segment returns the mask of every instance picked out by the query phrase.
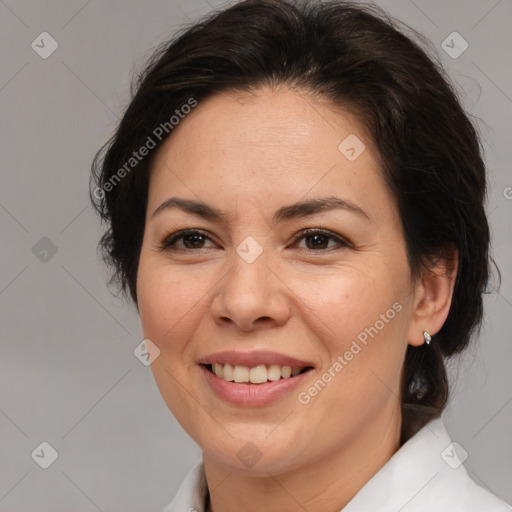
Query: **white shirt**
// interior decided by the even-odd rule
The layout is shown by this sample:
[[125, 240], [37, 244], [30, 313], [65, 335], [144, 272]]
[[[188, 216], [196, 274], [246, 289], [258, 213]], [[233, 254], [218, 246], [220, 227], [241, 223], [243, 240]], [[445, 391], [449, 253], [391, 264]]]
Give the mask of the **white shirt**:
[[[441, 417], [431, 421], [403, 445], [379, 471], [374, 475], [342, 510], [342, 512], [510, 512], [511, 507], [491, 493], [478, 485], [469, 477], [456, 452]], [[208, 491], [202, 459], [193, 468], [186, 477], [173, 500], [162, 512], [205, 512]]]

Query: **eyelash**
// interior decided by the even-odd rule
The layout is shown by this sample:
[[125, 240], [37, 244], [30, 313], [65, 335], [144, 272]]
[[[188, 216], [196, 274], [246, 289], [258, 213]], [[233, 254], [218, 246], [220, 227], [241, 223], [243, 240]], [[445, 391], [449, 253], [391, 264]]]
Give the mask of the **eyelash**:
[[[186, 248], [176, 248], [174, 244], [180, 239], [184, 238], [185, 236], [198, 235], [212, 241], [210, 237], [203, 231], [196, 229], [184, 229], [165, 237], [159, 245], [159, 249], [163, 251], [188, 252], [194, 252], [205, 248], [192, 249]], [[348, 248], [352, 246], [340, 237], [335, 235], [331, 232], [323, 229], [316, 228], [304, 229], [296, 235], [293, 239], [294, 244], [300, 240], [308, 236], [319, 235], [330, 238], [338, 244], [338, 248], [307, 249], [309, 248], [301, 249], [311, 252], [322, 252], [336, 250], [343, 248]]]

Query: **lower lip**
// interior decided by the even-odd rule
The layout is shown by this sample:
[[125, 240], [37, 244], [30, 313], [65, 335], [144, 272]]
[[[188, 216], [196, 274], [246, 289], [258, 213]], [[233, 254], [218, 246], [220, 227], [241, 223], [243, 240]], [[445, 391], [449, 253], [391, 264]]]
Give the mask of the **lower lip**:
[[215, 393], [221, 398], [235, 405], [245, 407], [250, 407], [263, 406], [271, 404], [297, 388], [309, 375], [311, 370], [304, 372], [293, 377], [259, 384], [229, 382], [223, 379], [218, 377], [208, 370], [203, 364], [199, 366], [208, 383]]

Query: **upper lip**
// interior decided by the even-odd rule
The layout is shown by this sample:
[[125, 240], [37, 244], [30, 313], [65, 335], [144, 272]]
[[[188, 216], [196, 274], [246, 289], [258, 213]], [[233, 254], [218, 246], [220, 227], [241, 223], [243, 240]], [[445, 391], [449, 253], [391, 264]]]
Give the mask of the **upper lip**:
[[302, 360], [280, 353], [269, 351], [255, 351], [247, 352], [225, 351], [208, 355], [199, 359], [197, 364], [227, 364], [254, 367], [260, 365], [271, 365], [273, 364], [281, 366], [302, 367], [314, 366], [311, 362]]

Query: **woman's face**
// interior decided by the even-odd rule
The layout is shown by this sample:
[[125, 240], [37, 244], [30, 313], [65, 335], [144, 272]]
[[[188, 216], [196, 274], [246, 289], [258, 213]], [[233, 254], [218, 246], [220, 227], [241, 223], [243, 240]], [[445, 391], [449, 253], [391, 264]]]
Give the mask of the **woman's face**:
[[[218, 95], [202, 102], [185, 117], [157, 153], [152, 167], [145, 229], [137, 280], [138, 302], [144, 337], [152, 341], [161, 353], [150, 366], [164, 400], [184, 429], [201, 447], [204, 455], [232, 470], [257, 474], [276, 473], [319, 461], [361, 439], [382, 432], [382, 425], [400, 424], [400, 375], [408, 340], [414, 298], [401, 223], [393, 199], [383, 181], [372, 142], [359, 122], [350, 114], [304, 94], [282, 88], [279, 92], [262, 89], [253, 94], [236, 92]], [[187, 202], [179, 205], [157, 208], [172, 197]], [[169, 236], [187, 228], [200, 231], [173, 239]], [[217, 363], [216, 370], [232, 382], [211, 373], [206, 364]], [[307, 371], [288, 378], [288, 366]], [[207, 205], [187, 212], [192, 201]], [[246, 383], [248, 376], [266, 383]]]

